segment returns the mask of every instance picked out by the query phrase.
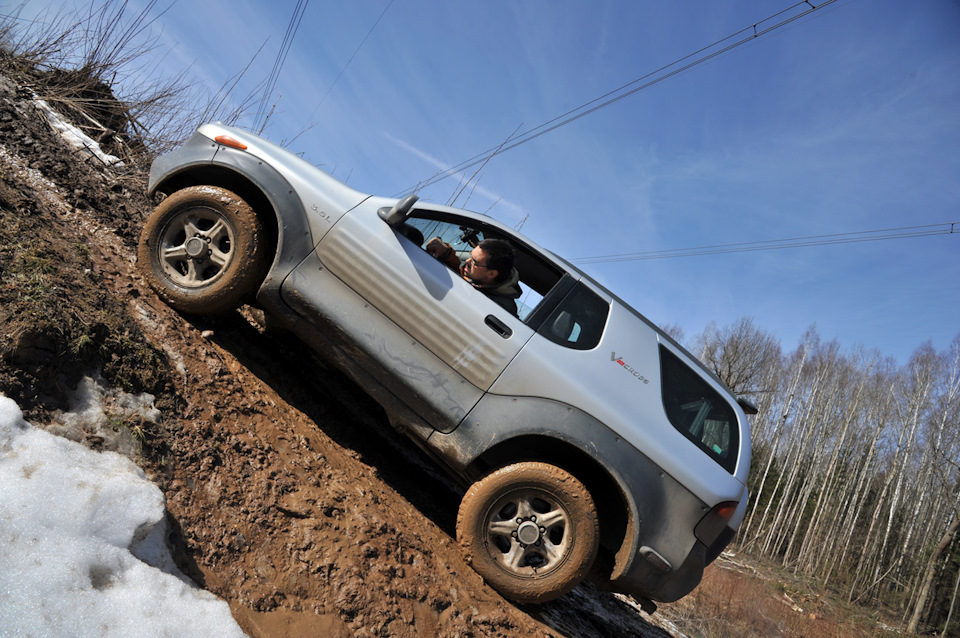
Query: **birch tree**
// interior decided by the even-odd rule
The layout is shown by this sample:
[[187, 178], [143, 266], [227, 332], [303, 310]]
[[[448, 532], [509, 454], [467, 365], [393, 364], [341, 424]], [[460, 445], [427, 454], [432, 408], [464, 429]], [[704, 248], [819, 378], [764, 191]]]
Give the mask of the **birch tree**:
[[[907, 626], [907, 633], [916, 633], [930, 594], [930, 589], [936, 569], [941, 557], [956, 535], [960, 526], [960, 481], [957, 476], [960, 465], [957, 458], [960, 448], [956, 443], [957, 424], [960, 419], [960, 334], [953, 341], [950, 362], [943, 368], [949, 371], [940, 398], [934, 421], [934, 435], [929, 455], [943, 493], [950, 494], [949, 505], [952, 509], [952, 520], [938, 543], [927, 560], [918, 589], [911, 616]], [[952, 445], [946, 445], [945, 441], [948, 437], [948, 432], [952, 434]]]

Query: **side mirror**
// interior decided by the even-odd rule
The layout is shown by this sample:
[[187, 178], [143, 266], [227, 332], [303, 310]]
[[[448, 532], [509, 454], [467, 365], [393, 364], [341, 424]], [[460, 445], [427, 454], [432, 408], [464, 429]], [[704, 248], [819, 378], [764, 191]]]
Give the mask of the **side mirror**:
[[758, 413], [758, 408], [753, 402], [746, 398], [742, 396], [738, 396], [737, 401], [740, 406], [743, 410], [745, 414], [750, 415], [754, 415]]
[[403, 224], [414, 204], [420, 198], [416, 195], [412, 194], [400, 200], [390, 209], [385, 207], [378, 210], [378, 216], [388, 224], [393, 227], [398, 227]]

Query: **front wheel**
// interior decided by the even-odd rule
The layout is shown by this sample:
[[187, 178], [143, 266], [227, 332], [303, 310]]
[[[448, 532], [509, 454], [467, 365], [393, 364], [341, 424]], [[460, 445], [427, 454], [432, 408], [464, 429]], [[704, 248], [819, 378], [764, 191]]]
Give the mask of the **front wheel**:
[[594, 501], [582, 483], [562, 469], [545, 463], [525, 462], [507, 466], [474, 483], [463, 498], [457, 519], [457, 537], [467, 560], [488, 583], [505, 597], [519, 603], [544, 603], [571, 591], [587, 574], [597, 555], [599, 544], [599, 528]]
[[195, 186], [180, 190], [163, 200], [148, 218], [142, 231], [138, 251], [138, 264], [141, 274], [164, 301], [178, 311], [190, 314], [220, 314], [237, 307], [254, 293], [265, 276], [269, 257], [262, 223], [250, 206], [234, 193], [222, 188], [211, 186]]

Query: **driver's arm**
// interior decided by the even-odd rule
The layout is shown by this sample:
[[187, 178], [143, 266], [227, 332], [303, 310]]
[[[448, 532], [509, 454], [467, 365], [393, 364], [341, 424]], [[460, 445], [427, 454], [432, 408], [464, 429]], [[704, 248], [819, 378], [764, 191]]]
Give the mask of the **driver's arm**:
[[426, 252], [455, 271], [459, 271], [461, 265], [459, 258], [452, 246], [448, 243], [444, 242], [438, 237], [434, 237], [427, 242], [425, 248]]

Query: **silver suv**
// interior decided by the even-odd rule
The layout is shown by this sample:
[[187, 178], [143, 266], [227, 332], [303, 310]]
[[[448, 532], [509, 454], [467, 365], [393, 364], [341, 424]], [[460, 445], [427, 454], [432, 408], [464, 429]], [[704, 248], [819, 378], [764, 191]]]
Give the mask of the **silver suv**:
[[[749, 403], [739, 399], [691, 355], [639, 313], [570, 264], [490, 218], [454, 208], [362, 194], [282, 148], [250, 133], [218, 124], [206, 124], [180, 148], [154, 161], [148, 192], [166, 194], [143, 228], [138, 255], [140, 272], [171, 307], [188, 314], [221, 314], [250, 301], [342, 368], [385, 408], [393, 426], [407, 433], [467, 488], [459, 510], [456, 535], [468, 562], [499, 592], [516, 603], [543, 603], [569, 591], [587, 575], [606, 588], [633, 594], [648, 610], [686, 595], [700, 582], [704, 568], [727, 546], [745, 514], [750, 456]], [[506, 240], [513, 250], [514, 307], [496, 302], [457, 271], [468, 260], [475, 272], [484, 266], [477, 246], [486, 239]]]

